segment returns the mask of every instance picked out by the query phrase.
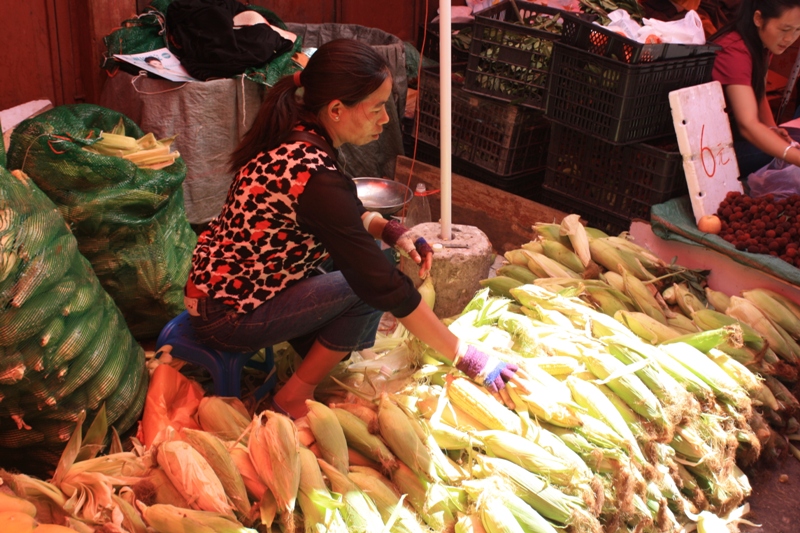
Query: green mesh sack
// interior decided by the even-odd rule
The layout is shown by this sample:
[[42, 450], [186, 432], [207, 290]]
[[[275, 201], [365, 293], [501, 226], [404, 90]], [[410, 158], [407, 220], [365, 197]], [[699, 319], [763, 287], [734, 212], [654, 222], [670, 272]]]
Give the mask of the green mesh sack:
[[78, 240], [78, 249], [91, 263], [99, 280], [121, 311], [130, 330], [137, 339], [155, 338], [167, 322], [183, 310], [183, 288], [187, 279], [196, 238], [185, 216], [182, 186], [186, 172], [185, 162], [179, 157], [173, 165], [159, 170], [145, 169], [119, 157], [101, 155], [82, 149], [98, 141], [101, 131], [110, 131], [122, 119], [127, 136], [139, 138], [145, 135], [135, 123], [119, 113], [99, 106], [81, 104], [58, 107], [21, 123], [13, 132], [9, 152], [9, 168], [22, 169], [56, 205]]
[[[113, 56], [117, 54], [125, 55], [142, 53], [166, 47], [164, 28], [163, 15], [157, 11], [148, 11], [135, 18], [123, 21], [120, 28], [115, 30], [103, 39], [107, 52], [100, 67], [111, 71], [121, 67], [128, 67], [128, 63], [116, 60]], [[135, 70], [139, 70], [136, 66], [131, 66]]]
[[[105, 404], [108, 422], [121, 434], [130, 429], [142, 412], [148, 381], [144, 352], [134, 339], [117, 307], [101, 286], [89, 262], [79, 253], [77, 242], [55, 205], [23, 172], [0, 169], [0, 463], [17, 456], [16, 451], [23, 450], [31, 457], [58, 457], [84, 411], [90, 421]], [[25, 466], [16, 462], [3, 465], [21, 469]]]

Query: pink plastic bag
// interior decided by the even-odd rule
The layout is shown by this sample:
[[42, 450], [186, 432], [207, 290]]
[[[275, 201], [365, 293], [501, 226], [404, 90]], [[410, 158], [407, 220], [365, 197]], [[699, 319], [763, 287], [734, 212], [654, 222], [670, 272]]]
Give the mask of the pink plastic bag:
[[[800, 194], [800, 167], [787, 163], [781, 159], [775, 157], [769, 164], [748, 176], [747, 182], [750, 189], [750, 196], [757, 197], [772, 194], [776, 200], [779, 200], [795, 194]], [[791, 145], [797, 148], [800, 147], [800, 143], [794, 142]]]

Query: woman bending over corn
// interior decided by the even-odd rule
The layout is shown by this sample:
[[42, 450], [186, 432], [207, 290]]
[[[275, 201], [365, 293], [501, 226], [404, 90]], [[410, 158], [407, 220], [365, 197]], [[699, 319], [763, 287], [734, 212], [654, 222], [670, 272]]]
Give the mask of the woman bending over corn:
[[[273, 408], [296, 418], [306, 414], [305, 400], [313, 397], [316, 386], [351, 351], [372, 347], [382, 312], [389, 311], [414, 335], [451, 360], [456, 367], [497, 393], [517, 371], [516, 365], [504, 363], [460, 342], [425, 305], [410, 279], [392, 265], [375, 244], [376, 238], [409, 254], [420, 267], [420, 277], [425, 277], [432, 265], [432, 249], [422, 238], [414, 239], [406, 227], [367, 211], [358, 199], [354, 182], [339, 169], [335, 149], [346, 143], [364, 145], [378, 139], [389, 118], [385, 108], [392, 96], [392, 78], [384, 59], [369, 46], [354, 40], [336, 40], [319, 47], [304, 71], [281, 79], [269, 92], [253, 124], [232, 155], [231, 164], [236, 174], [221, 212], [199, 237], [186, 290], [187, 304], [193, 327], [201, 341], [219, 350], [246, 352], [288, 341], [304, 359], [295, 372], [273, 398]], [[329, 257], [338, 270], [320, 274], [317, 267]]]

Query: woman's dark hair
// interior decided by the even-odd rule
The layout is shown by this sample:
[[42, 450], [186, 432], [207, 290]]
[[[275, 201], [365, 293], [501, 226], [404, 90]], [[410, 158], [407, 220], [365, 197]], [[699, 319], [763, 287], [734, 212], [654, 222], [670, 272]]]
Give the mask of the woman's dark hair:
[[753, 65], [751, 83], [758, 101], [762, 99], [766, 93], [765, 81], [768, 69], [768, 52], [765, 48], [758, 33], [758, 28], [754, 22], [755, 11], [760, 11], [762, 19], [765, 23], [771, 19], [779, 18], [787, 10], [800, 6], [800, 0], [741, 0], [739, 12], [733, 28], [740, 34], [751, 55]]
[[300, 76], [302, 87], [302, 98], [300, 102], [296, 97], [297, 88], [292, 75], [286, 76], [269, 89], [252, 126], [244, 136], [231, 156], [231, 170], [236, 172], [263, 151], [267, 151], [279, 145], [287, 136], [299, 120], [318, 124], [318, 114], [331, 101], [340, 100], [347, 106], [352, 106], [362, 101], [379, 88], [390, 75], [388, 64], [371, 46], [355, 40], [339, 39], [323, 44], [312, 56]]

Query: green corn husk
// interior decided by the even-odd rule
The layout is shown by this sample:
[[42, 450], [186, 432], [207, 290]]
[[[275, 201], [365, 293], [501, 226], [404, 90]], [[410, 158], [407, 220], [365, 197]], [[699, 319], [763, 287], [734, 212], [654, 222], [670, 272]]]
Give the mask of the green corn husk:
[[556, 241], [542, 241], [542, 247], [544, 255], [561, 264], [569, 270], [580, 274], [584, 272], [585, 266], [583, 262], [573, 250]]
[[600, 311], [609, 316], [613, 317], [619, 312], [632, 311], [633, 307], [632, 303], [627, 295], [613, 288], [594, 287], [586, 286], [587, 294], [584, 298], [597, 307]]
[[384, 522], [373, 500], [345, 475], [337, 469], [322, 459], [318, 459], [318, 463], [324, 474], [328, 477], [333, 491], [342, 495], [344, 506], [342, 510], [342, 514], [346, 522], [349, 531], [368, 533], [376, 531], [382, 531], [384, 527]]
[[[498, 275], [512, 278], [527, 284], [528, 283], [532, 283], [538, 277], [525, 266], [510, 264], [501, 266], [497, 271]], [[527, 260], [525, 264], [527, 266]]]
[[638, 310], [663, 324], [666, 324], [666, 317], [663, 310], [653, 295], [644, 283], [625, 269], [622, 274], [624, 282], [625, 292], [631, 299]]
[[664, 323], [653, 318], [645, 313], [626, 311], [621, 310], [613, 315], [615, 319], [624, 324], [636, 334], [644, 340], [653, 344], [657, 344], [678, 337], [680, 334]]
[[702, 330], [713, 330], [736, 324], [740, 326], [742, 330], [742, 338], [744, 343], [758, 352], [761, 352], [767, 348], [765, 341], [762, 335], [748, 324], [720, 312], [709, 309], [704, 309], [691, 314], [691, 319]]
[[663, 341], [662, 344], [670, 344], [680, 342], [691, 345], [702, 352], [706, 353], [710, 350], [726, 343], [733, 347], [741, 347], [744, 342], [742, 327], [738, 324], [732, 324], [723, 327], [680, 336], [675, 338]]
[[790, 309], [783, 304], [780, 299], [774, 298], [770, 292], [762, 289], [754, 289], [746, 291], [742, 291], [742, 297], [748, 300], [752, 303], [767, 317], [781, 327], [795, 339], [800, 338], [800, 318]]
[[213, 469], [236, 510], [243, 516], [247, 515], [250, 510], [250, 506], [245, 485], [241, 475], [223, 442], [212, 434], [202, 431], [184, 428], [181, 433], [181, 438], [188, 443], [203, 456]]
[[358, 487], [374, 501], [385, 523], [389, 524], [394, 519], [390, 531], [394, 533], [422, 533], [423, 530], [413, 512], [404, 506], [399, 496], [391, 489], [377, 472], [372, 474], [361, 471], [353, 471], [347, 475]]
[[399, 462], [396, 469], [391, 472], [391, 479], [401, 493], [407, 495], [407, 500], [418, 514], [433, 530], [438, 531], [453, 528], [457, 520], [457, 514], [464, 511], [463, 505], [445, 486], [439, 483], [428, 483], [411, 471], [404, 463]]
[[212, 512], [186, 509], [164, 504], [156, 504], [148, 507], [138, 501], [139, 508], [146, 523], [156, 531], [211, 533], [257, 533], [254, 529], [246, 528], [240, 523], [229, 516]]
[[744, 408], [749, 407], [750, 401], [746, 393], [738, 383], [730, 377], [715, 363], [704, 354], [695, 348], [685, 343], [663, 344], [660, 349], [692, 372], [710, 386], [718, 398], [722, 400]]
[[501, 275], [490, 278], [481, 280], [479, 282], [482, 287], [489, 288], [492, 294], [507, 297], [511, 297], [510, 289], [517, 287], [525, 283], [524, 282], [514, 278]]
[[584, 516], [586, 509], [586, 505], [582, 499], [577, 497], [566, 494], [549, 483], [543, 478], [508, 460], [477, 455], [473, 468], [473, 474], [480, 479], [492, 476], [498, 476], [507, 483], [514, 493], [543, 516], [561, 525], [566, 525], [581, 520], [579, 516]]
[[705, 291], [707, 301], [712, 305], [715, 310], [721, 313], [725, 313], [726, 310], [730, 303], [730, 296], [720, 291], [714, 290], [706, 286]]
[[667, 421], [660, 401], [646, 385], [622, 363], [610, 354], [595, 351], [591, 353], [586, 353], [583, 360], [590, 372], [603, 381], [638, 414], [650, 421], [662, 426], [667, 426]]
[[[604, 421], [620, 435], [625, 441], [625, 447], [630, 449], [634, 457], [641, 463], [645, 462], [644, 455], [639, 447], [633, 432], [621, 413], [613, 403], [592, 383], [573, 377], [568, 377], [567, 382], [577, 402], [583, 407], [594, 417]], [[626, 409], [631, 409], [626, 405]]]
[[385, 471], [393, 470], [396, 466], [397, 460], [394, 455], [379, 437], [370, 433], [366, 422], [355, 415], [341, 408], [332, 409], [338, 420], [344, 432], [348, 445], [372, 460], [380, 464]]

